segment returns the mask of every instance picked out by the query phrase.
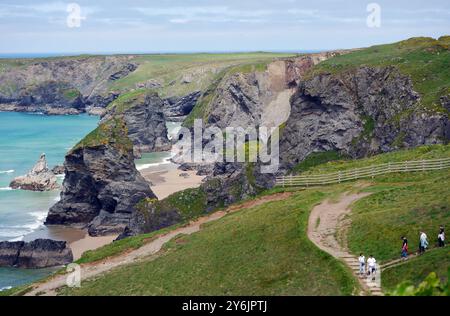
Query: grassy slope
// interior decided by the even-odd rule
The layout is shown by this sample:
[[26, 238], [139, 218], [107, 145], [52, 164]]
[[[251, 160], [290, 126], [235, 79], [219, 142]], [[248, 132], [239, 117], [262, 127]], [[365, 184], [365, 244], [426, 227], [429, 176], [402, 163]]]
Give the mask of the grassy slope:
[[351, 295], [356, 285], [348, 270], [329, 256], [316, 248], [307, 238], [305, 232], [310, 209], [333, 192], [311, 190], [297, 192], [291, 197], [283, 201], [273, 202], [229, 215], [220, 220], [206, 225], [202, 231], [190, 236], [181, 236], [167, 247], [165, 253], [153, 261], [139, 263], [118, 269], [93, 281], [85, 282], [80, 289], [65, 290], [63, 294], [82, 295], [113, 295], [117, 294], [150, 295], [336, 295]]
[[411, 282], [416, 286], [422, 282], [429, 273], [434, 272], [444, 281], [447, 279], [447, 271], [450, 265], [450, 253], [449, 246], [445, 248], [436, 250], [427, 253], [419, 258], [411, 260], [403, 265], [390, 268], [383, 272], [382, 277], [382, 285], [385, 290], [390, 291], [395, 290], [396, 285], [405, 281]]
[[439, 110], [443, 110], [438, 101], [440, 96], [450, 94], [450, 52], [448, 36], [437, 40], [430, 38], [414, 38], [396, 43], [384, 45], [375, 46], [348, 54], [336, 57], [323, 62], [316, 66], [310, 75], [327, 72], [328, 73], [337, 73], [350, 70], [362, 66], [387, 66], [392, 65], [397, 67], [401, 72], [411, 76], [415, 90], [421, 94], [421, 103], [428, 108]]
[[[356, 254], [362, 251], [368, 255], [372, 254], [381, 262], [399, 258], [401, 243], [400, 237], [405, 234], [408, 238], [410, 251], [416, 252], [418, 245], [418, 234], [419, 230], [427, 231], [430, 241], [430, 246], [434, 246], [440, 224], [450, 228], [450, 169], [440, 171], [399, 174], [393, 174], [377, 177], [372, 181], [373, 185], [365, 191], [374, 192], [372, 195], [355, 203], [351, 217], [352, 223], [348, 235], [348, 242], [351, 251]], [[389, 153], [359, 160], [344, 160], [331, 162], [306, 169], [304, 173], [326, 173], [341, 170], [345, 170], [393, 161], [416, 160], [446, 157], [450, 157], [450, 145], [436, 145]], [[425, 278], [431, 270], [437, 272], [440, 277], [445, 278], [450, 263], [448, 250], [429, 253], [418, 259], [414, 259], [405, 266], [390, 269], [383, 273], [383, 285], [389, 290], [401, 281], [410, 280], [417, 283]]]

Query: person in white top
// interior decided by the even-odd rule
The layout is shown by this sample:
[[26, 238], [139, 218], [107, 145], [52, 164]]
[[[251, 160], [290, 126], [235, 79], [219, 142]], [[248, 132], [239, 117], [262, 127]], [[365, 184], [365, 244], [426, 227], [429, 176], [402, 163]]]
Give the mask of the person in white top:
[[445, 227], [441, 226], [439, 231], [438, 238], [438, 246], [441, 247], [445, 247], [445, 233], [444, 228]]
[[376, 268], [376, 260], [371, 254], [367, 260], [368, 270], [368, 274], [373, 276], [373, 278], [375, 278]]
[[428, 247], [428, 240], [427, 236], [424, 232], [420, 232], [419, 249], [419, 254], [423, 254], [426, 250]]
[[365, 266], [366, 264], [365, 260], [365, 256], [361, 253], [358, 259], [359, 263], [359, 271], [360, 275], [366, 274], [365, 273]]

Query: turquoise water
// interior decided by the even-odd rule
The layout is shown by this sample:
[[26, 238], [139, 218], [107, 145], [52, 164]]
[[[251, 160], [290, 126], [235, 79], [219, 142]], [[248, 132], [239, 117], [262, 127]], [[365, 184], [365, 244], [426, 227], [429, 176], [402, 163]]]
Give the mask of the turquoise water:
[[[9, 185], [10, 181], [15, 177], [26, 174], [33, 166], [38, 159], [41, 153], [45, 153], [50, 168], [63, 163], [65, 155], [70, 148], [97, 126], [98, 118], [86, 115], [68, 116], [50, 116], [20, 113], [0, 112], [0, 240], [21, 240], [31, 233], [45, 231], [43, 224], [49, 208], [59, 199], [59, 191], [43, 192], [35, 192], [19, 190], [10, 190]], [[0, 290], [32, 282], [51, 273], [52, 269], [31, 270], [0, 268]], [[142, 158], [136, 161], [137, 168], [141, 169], [167, 162], [171, 155], [169, 151], [165, 153], [145, 153]], [[182, 124], [167, 122], [169, 137], [173, 136]]]
[[68, 150], [84, 136], [96, 127], [98, 121], [97, 117], [84, 115], [72, 116], [49, 116], [19, 113], [2, 112], [0, 116], [0, 240], [17, 240], [38, 228], [45, 218], [49, 207], [53, 205], [59, 196], [59, 191], [45, 192], [34, 192], [18, 190], [10, 190], [9, 185], [10, 181], [15, 177], [26, 174], [33, 166], [38, 159], [41, 153], [46, 153], [49, 168], [64, 162], [64, 157]]
[[[71, 116], [48, 116], [32, 114], [0, 112], [0, 240], [21, 240], [26, 235], [39, 229], [43, 229], [42, 225], [49, 208], [56, 202], [59, 196], [59, 191], [43, 192], [35, 192], [19, 190], [11, 190], [8, 185], [14, 177], [26, 174], [33, 166], [38, 159], [41, 153], [45, 153], [50, 167], [63, 163], [66, 152], [85, 135], [95, 128], [99, 118], [85, 115]], [[31, 282], [50, 273], [50, 269], [38, 270], [29, 270], [0, 268], [0, 289]]]

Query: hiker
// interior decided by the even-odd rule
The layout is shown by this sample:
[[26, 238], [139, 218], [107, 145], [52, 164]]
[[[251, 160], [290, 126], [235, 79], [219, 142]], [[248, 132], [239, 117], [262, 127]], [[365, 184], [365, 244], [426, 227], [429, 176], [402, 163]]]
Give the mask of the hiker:
[[402, 258], [405, 260], [409, 259], [408, 258], [408, 241], [406, 237], [404, 236], [401, 237], [401, 238], [403, 242], [402, 244], [401, 257]]
[[364, 275], [365, 273], [365, 264], [366, 266], [365, 257], [362, 252], [358, 258], [359, 264], [359, 271], [360, 275]]
[[420, 234], [419, 245], [419, 254], [423, 254], [426, 250], [428, 247], [428, 242], [427, 235], [423, 232], [421, 230]]
[[440, 230], [438, 236], [438, 246], [441, 247], [445, 247], [445, 236], [444, 227], [442, 226], [441, 225]]
[[376, 260], [371, 254], [367, 260], [368, 270], [368, 275], [372, 275], [372, 280], [375, 280], [376, 268]]

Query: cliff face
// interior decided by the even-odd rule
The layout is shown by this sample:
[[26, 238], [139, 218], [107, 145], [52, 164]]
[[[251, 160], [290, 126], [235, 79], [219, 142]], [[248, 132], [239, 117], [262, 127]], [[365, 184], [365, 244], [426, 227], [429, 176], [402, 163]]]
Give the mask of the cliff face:
[[138, 67], [129, 61], [129, 56], [89, 56], [85, 57], [62, 58], [38, 60], [28, 63], [21, 67], [12, 67], [0, 72], [0, 110], [8, 110], [34, 112], [38, 111], [51, 114], [71, 114], [84, 112], [88, 106], [103, 107], [115, 97], [108, 89], [108, 83], [123, 77], [134, 71]]
[[414, 90], [410, 78], [402, 74], [394, 67], [361, 67], [341, 74], [323, 74], [317, 75], [301, 83], [291, 100], [292, 106], [291, 114], [286, 124], [280, 144], [281, 159], [286, 168], [291, 168], [303, 160], [312, 152], [339, 151], [354, 157], [361, 157], [366, 155], [390, 151], [403, 147], [407, 148], [421, 145], [441, 143], [449, 139], [449, 122], [447, 113], [426, 111], [419, 106], [420, 96]]
[[107, 123], [103, 123], [81, 143], [74, 148], [65, 158], [65, 177], [60, 201], [51, 208], [46, 221], [47, 225], [56, 224], [73, 225], [87, 227], [91, 236], [121, 233], [128, 224], [138, 202], [145, 198], [156, 198], [148, 184], [135, 168], [131, 142], [128, 138], [125, 123], [118, 118]]
[[168, 138], [168, 134], [165, 117], [163, 110], [164, 101], [155, 93], [142, 91], [137, 93], [133, 92], [128, 95], [123, 95], [112, 103], [108, 108], [108, 112], [101, 120], [106, 121], [114, 117], [120, 117], [125, 121], [127, 128], [127, 135], [133, 143], [134, 154], [137, 158], [143, 153], [148, 152], [165, 151], [170, 150], [171, 146]]
[[206, 125], [215, 125], [222, 129], [229, 126], [236, 127], [260, 126], [273, 127], [279, 126], [286, 121], [290, 113], [290, 98], [294, 92], [294, 88], [299, 84], [305, 74], [316, 64], [331, 57], [346, 53], [347, 51], [332, 52], [313, 54], [273, 61], [262, 68], [255, 65], [254, 69], [238, 69], [227, 74], [214, 92], [215, 96], [210, 103], [206, 115]]

